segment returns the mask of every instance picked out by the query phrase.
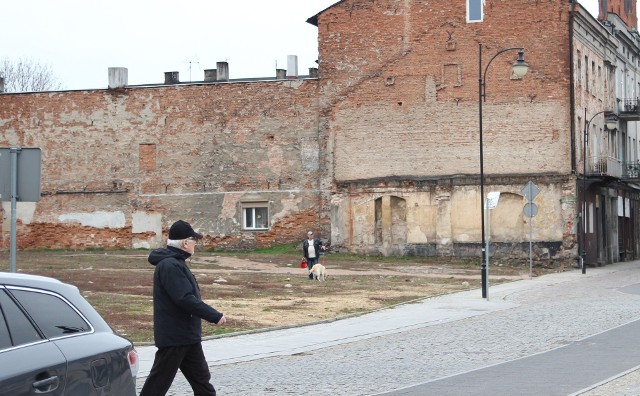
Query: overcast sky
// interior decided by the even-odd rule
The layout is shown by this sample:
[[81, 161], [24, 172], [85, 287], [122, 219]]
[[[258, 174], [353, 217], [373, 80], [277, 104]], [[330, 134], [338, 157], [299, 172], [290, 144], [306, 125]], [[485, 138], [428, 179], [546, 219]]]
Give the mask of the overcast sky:
[[[108, 67], [127, 67], [130, 85], [164, 82], [164, 71], [179, 71], [180, 81], [202, 81], [204, 77], [203, 69], [216, 69], [216, 62], [228, 61], [230, 78], [259, 77], [275, 77], [275, 68], [287, 69], [287, 55], [298, 55], [299, 74], [308, 74], [308, 68], [317, 66], [317, 28], [305, 20], [332, 5], [339, 0], [183, 0], [170, 2], [166, 0], [116, 0], [104, 1], [82, 0], [8, 0], [2, 2], [0, 29], [0, 59], [30, 59], [39, 63], [49, 65], [64, 89], [106, 88], [108, 84]], [[590, 12], [597, 14], [597, 0], [580, 0]]]

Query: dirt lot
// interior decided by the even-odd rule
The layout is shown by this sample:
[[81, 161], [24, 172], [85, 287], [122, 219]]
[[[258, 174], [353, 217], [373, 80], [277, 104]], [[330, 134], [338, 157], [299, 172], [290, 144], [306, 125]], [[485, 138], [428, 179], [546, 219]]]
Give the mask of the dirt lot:
[[[227, 316], [227, 324], [220, 327], [205, 324], [202, 331], [205, 335], [289, 325], [328, 319], [373, 310], [416, 299], [463, 290], [481, 288], [479, 259], [413, 258], [377, 258], [339, 254], [328, 254], [324, 258], [328, 274], [326, 282], [308, 281], [306, 269], [301, 269], [299, 254], [265, 253], [222, 254], [198, 251], [189, 264], [198, 280], [204, 299]], [[147, 250], [84, 252], [56, 251], [36, 252], [24, 251], [16, 253], [18, 272], [51, 276], [75, 285], [117, 331], [139, 344], [153, 341], [152, 290], [153, 267], [147, 261]], [[490, 285], [529, 277], [529, 261], [508, 263], [491, 260], [489, 271]], [[568, 263], [546, 261], [543, 265], [534, 262], [533, 275], [568, 270]], [[3, 251], [0, 255], [0, 271], [9, 271], [8, 253]]]

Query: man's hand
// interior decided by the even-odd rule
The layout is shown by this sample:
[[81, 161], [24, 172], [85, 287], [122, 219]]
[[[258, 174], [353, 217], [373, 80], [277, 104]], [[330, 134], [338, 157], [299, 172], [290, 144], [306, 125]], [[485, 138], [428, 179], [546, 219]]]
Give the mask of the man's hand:
[[220, 320], [215, 324], [217, 325], [222, 325], [226, 323], [226, 317], [223, 315]]

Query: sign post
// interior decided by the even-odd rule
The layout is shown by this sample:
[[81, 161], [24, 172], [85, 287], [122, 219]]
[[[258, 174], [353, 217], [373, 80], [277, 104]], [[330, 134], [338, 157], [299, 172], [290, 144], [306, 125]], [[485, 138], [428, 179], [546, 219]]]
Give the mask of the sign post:
[[490, 252], [489, 248], [490, 234], [490, 210], [496, 208], [500, 197], [500, 192], [489, 192], [487, 195], [486, 206], [486, 210], [485, 212], [487, 217], [486, 222], [487, 226], [486, 233], [487, 237], [485, 242], [486, 260], [486, 277], [485, 279], [486, 283], [485, 288], [487, 301], [489, 301], [489, 262]]
[[16, 272], [16, 237], [17, 203], [18, 200], [25, 202], [35, 202], [40, 199], [41, 177], [41, 152], [39, 148], [29, 148], [12, 147], [8, 148], [0, 148], [0, 201], [4, 202], [11, 201], [10, 272]]
[[532, 280], [532, 231], [533, 217], [537, 216], [538, 210], [537, 205], [532, 202], [533, 200], [540, 192], [539, 188], [534, 184], [530, 180], [528, 183], [521, 191], [526, 198], [529, 202], [524, 206], [523, 211], [525, 215], [530, 218], [529, 224], [530, 238], [530, 267], [529, 276]]

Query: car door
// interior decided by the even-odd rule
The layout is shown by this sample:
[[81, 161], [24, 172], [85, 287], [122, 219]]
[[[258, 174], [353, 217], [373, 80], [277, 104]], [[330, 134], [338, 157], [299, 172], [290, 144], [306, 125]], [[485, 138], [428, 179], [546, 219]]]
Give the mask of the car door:
[[[22, 288], [6, 287], [12, 296], [28, 314], [41, 333], [56, 346], [67, 362], [67, 377], [64, 395], [90, 396], [100, 394], [108, 384], [108, 375], [105, 382], [95, 385], [91, 374], [103, 366], [99, 360], [100, 356], [95, 356], [95, 347], [90, 347], [86, 340], [95, 331], [88, 322], [70, 302], [62, 296], [56, 293], [43, 290], [37, 290]], [[71, 350], [75, 353], [70, 355]]]
[[25, 313], [2, 285], [0, 285], [0, 396], [52, 395], [50, 396], [64, 395], [67, 365], [65, 358], [56, 345], [45, 338], [33, 324]]

